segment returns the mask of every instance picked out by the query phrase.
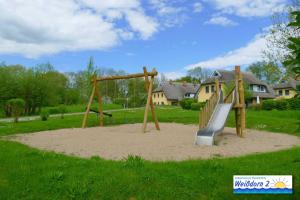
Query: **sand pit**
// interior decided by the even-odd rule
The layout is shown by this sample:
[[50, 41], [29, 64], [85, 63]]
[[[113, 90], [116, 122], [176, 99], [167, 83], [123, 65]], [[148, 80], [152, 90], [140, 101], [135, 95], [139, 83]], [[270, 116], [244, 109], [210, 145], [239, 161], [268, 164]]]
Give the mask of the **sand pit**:
[[224, 132], [218, 137], [216, 146], [198, 146], [194, 145], [195, 132], [197, 131], [197, 126], [193, 125], [186, 125], [171, 123], [161, 123], [161, 131], [157, 132], [152, 124], [148, 125], [149, 132], [145, 133], [141, 133], [141, 124], [134, 124], [109, 127], [100, 127], [81, 129], [66, 129], [51, 131], [47, 131], [30, 134], [21, 134], [8, 138], [11, 140], [17, 141], [39, 149], [48, 150], [75, 156], [84, 157], [98, 156], [107, 159], [119, 160], [125, 158], [129, 155], [137, 155], [142, 157], [147, 160], [162, 161], [170, 160], [205, 159], [215, 157], [228, 157], [237, 156], [262, 152], [267, 152], [290, 148], [300, 144], [300, 140], [298, 137], [285, 134], [274, 133], [252, 130], [247, 130], [246, 138], [241, 138], [237, 137], [233, 128], [225, 128]]

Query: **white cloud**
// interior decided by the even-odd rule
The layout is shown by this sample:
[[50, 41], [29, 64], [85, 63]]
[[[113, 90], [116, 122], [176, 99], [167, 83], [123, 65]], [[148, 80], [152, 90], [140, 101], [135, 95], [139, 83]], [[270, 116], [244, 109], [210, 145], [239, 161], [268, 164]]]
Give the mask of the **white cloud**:
[[186, 76], [186, 73], [185, 72], [175, 71], [173, 72], [165, 72], [163, 73], [167, 79], [172, 80], [178, 79], [184, 76]]
[[149, 1], [152, 6], [153, 9], [157, 14], [163, 26], [168, 27], [172, 27], [174, 26], [183, 24], [186, 20], [188, 18], [186, 14], [187, 9], [176, 1], [160, 0], [151, 0]]
[[146, 16], [141, 12], [135, 11], [127, 11], [126, 14], [126, 18], [128, 21], [132, 29], [140, 33], [142, 39], [147, 39], [152, 36], [152, 34], [156, 32], [158, 28], [158, 24], [150, 17]]
[[55, 0], [48, 1], [40, 0], [23, 1], [15, 0], [0, 0], [0, 21], [1, 25], [0, 34], [0, 53], [5, 54], [15, 53], [24, 55], [28, 57], [36, 57], [47, 54], [57, 53], [63, 51], [98, 50], [104, 50], [115, 46], [119, 44], [121, 40], [127, 40], [132, 39], [137, 35], [142, 39], [147, 39], [158, 31], [158, 24], [154, 18], [146, 15], [138, 0], [101, 0], [101, 2], [97, 0], [63, 0], [65, 1]]
[[233, 26], [237, 25], [237, 23], [231, 20], [226, 17], [222, 16], [215, 16], [213, 17], [209, 20], [204, 23], [206, 24], [217, 25], [226, 26], [224, 27], [229, 26]]
[[236, 49], [225, 54], [226, 55], [221, 55], [211, 59], [198, 62], [199, 63], [192, 64], [184, 68], [187, 69], [192, 69], [192, 68], [200, 66], [206, 68], [211, 68], [215, 69], [217, 68], [221, 68], [238, 65], [246, 65], [250, 64], [254, 62], [260, 61], [263, 59], [262, 52], [266, 49], [267, 45], [267, 41], [264, 35], [262, 34], [257, 34], [251, 42], [250, 42], [245, 46], [238, 49]]
[[217, 10], [219, 10], [223, 13], [232, 14], [244, 17], [259, 17], [268, 16], [272, 14], [272, 12], [280, 10], [286, 5], [287, 1], [288, 0], [205, 0], [208, 2], [213, 4]]
[[196, 13], [198, 13], [202, 12], [203, 8], [203, 7], [202, 3], [198, 2], [194, 3], [193, 6], [194, 10], [192, 10]]

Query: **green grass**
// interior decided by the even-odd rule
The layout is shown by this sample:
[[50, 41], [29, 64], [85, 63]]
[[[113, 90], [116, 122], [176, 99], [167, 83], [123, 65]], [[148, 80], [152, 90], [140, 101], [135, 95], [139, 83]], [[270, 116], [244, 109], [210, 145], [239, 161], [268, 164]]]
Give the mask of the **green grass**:
[[[299, 121], [300, 111], [258, 111], [248, 110], [246, 120], [247, 128], [263, 130], [275, 132], [282, 132], [294, 135], [300, 135], [300, 126]], [[47, 121], [36, 120], [34, 121], [20, 122], [16, 124], [12, 123], [0, 123], [0, 135], [6, 135], [20, 133], [27, 133], [46, 130], [53, 130], [57, 129], [81, 127], [83, 115], [75, 115], [73, 116], [65, 116], [65, 120], [58, 117], [51, 118]], [[197, 111], [184, 110], [178, 107], [158, 107], [157, 112], [158, 118], [160, 122], [173, 122], [187, 124], [197, 124], [199, 112]], [[108, 125], [124, 124], [129, 123], [142, 123], [144, 111], [142, 107], [141, 109], [126, 111], [114, 111], [112, 120], [105, 116], [105, 124]], [[96, 114], [90, 114], [89, 116], [88, 126], [94, 126], [98, 125]], [[234, 127], [234, 116], [232, 112], [227, 122], [227, 126]], [[149, 115], [149, 119], [151, 122], [151, 115]]]
[[[148, 162], [143, 160], [138, 157], [130, 157], [123, 161], [109, 161], [94, 157], [90, 159], [83, 159], [71, 157], [49, 152], [45, 152], [33, 149], [17, 143], [11, 142], [0, 141], [0, 199], [165, 199], [205, 199], [210, 200], [221, 199], [300, 199], [300, 148], [296, 148], [284, 151], [273, 153], [253, 155], [244, 157], [225, 159], [197, 160], [178, 162]], [[292, 195], [232, 195], [232, 179], [234, 174], [292, 174], [294, 177], [294, 183], [295, 193]]]
[[[79, 104], [75, 105], [67, 105], [66, 108], [66, 113], [72, 113], [85, 112], [86, 110], [86, 106], [88, 105], [82, 104]], [[105, 110], [109, 110], [122, 109], [122, 105], [114, 104], [103, 104], [103, 109]], [[41, 109], [46, 109], [50, 111], [50, 114], [60, 114], [60, 112], [58, 106], [53, 106], [51, 107], [44, 107]], [[0, 118], [6, 118], [6, 117], [3, 110], [1, 108], [0, 110]], [[95, 102], [92, 106], [92, 108], [97, 109], [98, 106]]]
[[[153, 162], [145, 161], [138, 157], [129, 157], [122, 161], [116, 161], [104, 160], [98, 157], [94, 157], [90, 159], [84, 159], [33, 149], [19, 143], [0, 140], [0, 199], [173, 199], [206, 199], [210, 200], [219, 199], [300, 199], [300, 147], [288, 150], [270, 153], [258, 154], [235, 158], [217, 158], [209, 160], [194, 160], [178, 162]], [[294, 176], [294, 195], [232, 195], [232, 179], [234, 174], [245, 174], [286, 175], [290, 174]], [[281, 132], [299, 136], [299, 121], [300, 111], [257, 111], [247, 110], [247, 127], [270, 131]], [[9, 135], [17, 133], [25, 133], [39, 131], [75, 127], [81, 127], [82, 114], [74, 116], [66, 116], [65, 119], [51, 118], [47, 121], [39, 121], [21, 122], [17, 124], [11, 123], [0, 123], [0, 135]], [[156, 110], [160, 122], [174, 122], [188, 124], [196, 124], [198, 120], [198, 111], [186, 111], [176, 107], [161, 107]], [[117, 111], [113, 113], [113, 121], [105, 117], [107, 125], [142, 122], [143, 114], [143, 109], [123, 112]], [[89, 126], [94, 126], [98, 124], [96, 114], [91, 114], [89, 120]], [[234, 122], [233, 114], [231, 114], [228, 121], [227, 126], [233, 126]]]
[[[66, 106], [66, 113], [70, 113], [85, 112], [86, 110], [87, 105], [85, 104], [79, 104], [77, 105], [70, 105]], [[106, 110], [122, 109], [122, 105], [114, 104], [103, 104], [103, 109]], [[45, 107], [42, 109], [47, 109], [56, 112], [51, 114], [59, 114], [59, 112], [58, 107]], [[91, 107], [96, 109], [98, 107], [97, 103], [94, 103]]]

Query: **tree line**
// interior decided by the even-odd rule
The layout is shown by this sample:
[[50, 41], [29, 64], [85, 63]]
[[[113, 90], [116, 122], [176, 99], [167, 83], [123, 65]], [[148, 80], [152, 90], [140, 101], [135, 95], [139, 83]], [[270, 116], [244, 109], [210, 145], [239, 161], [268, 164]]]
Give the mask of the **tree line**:
[[[40, 64], [34, 67], [27, 67], [20, 65], [7, 65], [4, 63], [0, 63], [0, 113], [4, 116], [12, 116], [12, 107], [13, 99], [18, 99], [24, 102], [23, 114], [30, 115], [40, 113], [42, 108], [48, 106], [57, 106], [61, 104], [69, 105], [74, 104], [86, 104], [89, 98], [92, 88], [91, 81], [94, 75], [99, 76], [124, 75], [126, 72], [122, 70], [115, 70], [111, 68], [97, 67], [94, 64], [93, 58], [90, 59], [85, 70], [77, 72], [67, 72], [63, 73], [58, 71], [49, 63]], [[121, 104], [127, 107], [138, 107], [144, 105], [146, 98], [146, 94], [144, 84], [144, 78], [138, 79], [123, 80], [109, 81], [100, 82], [100, 91], [103, 96], [104, 103], [112, 103]], [[19, 105], [21, 105], [17, 100]]]

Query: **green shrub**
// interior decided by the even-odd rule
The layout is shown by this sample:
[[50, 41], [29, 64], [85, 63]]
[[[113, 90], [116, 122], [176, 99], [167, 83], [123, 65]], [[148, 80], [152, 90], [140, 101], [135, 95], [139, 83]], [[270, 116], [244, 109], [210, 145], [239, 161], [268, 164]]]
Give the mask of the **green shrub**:
[[7, 105], [12, 114], [12, 115], [14, 118], [14, 122], [17, 123], [18, 121], [19, 116], [21, 116], [24, 111], [25, 103], [25, 101], [24, 100], [19, 98], [14, 98], [16, 99], [11, 99], [7, 101]]
[[289, 99], [287, 100], [288, 104], [288, 108], [293, 110], [297, 110], [295, 109], [299, 110], [300, 108], [300, 98], [291, 98], [293, 99]]
[[288, 108], [288, 104], [287, 100], [274, 100], [275, 102], [275, 109], [280, 110], [287, 110]]
[[62, 104], [58, 106], [59, 113], [61, 114], [61, 119], [65, 118], [64, 117], [65, 112], [66, 114], [67, 109], [65, 105], [63, 104]]
[[50, 115], [51, 114], [60, 114], [60, 112], [59, 107], [49, 107], [51, 108], [47, 108], [47, 109]]
[[298, 98], [293, 98], [291, 99], [272, 100], [267, 100], [263, 101], [262, 108], [262, 109], [267, 110], [274, 110], [272, 109], [281, 110], [286, 110], [290, 109], [294, 110], [296, 109], [300, 109], [300, 99]]
[[186, 99], [182, 99], [179, 103], [180, 105], [183, 109], [187, 109], [187, 110], [191, 109], [191, 104], [193, 103], [197, 103], [197, 100], [192, 98], [184, 98]]
[[41, 120], [43, 121], [47, 121], [49, 117], [49, 110], [48, 109], [44, 109], [40, 112]]
[[191, 106], [191, 110], [198, 110], [198, 111], [204, 107], [205, 103], [206, 102], [199, 102], [197, 103], [192, 103]]
[[270, 110], [275, 109], [275, 101], [273, 100], [264, 100], [262, 103], [262, 109], [265, 110]]

